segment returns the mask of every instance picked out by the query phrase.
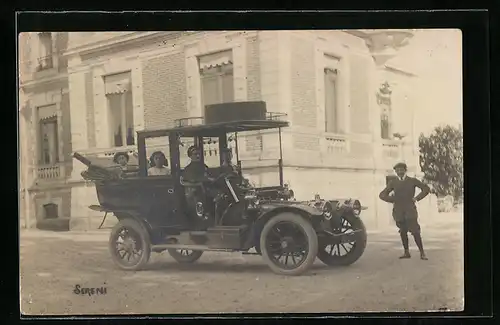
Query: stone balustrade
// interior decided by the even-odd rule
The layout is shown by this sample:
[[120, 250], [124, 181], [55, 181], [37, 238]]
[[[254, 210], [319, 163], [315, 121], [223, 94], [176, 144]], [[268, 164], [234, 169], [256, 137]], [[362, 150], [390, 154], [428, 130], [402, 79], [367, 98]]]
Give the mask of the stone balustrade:
[[322, 147], [322, 151], [327, 154], [343, 154], [348, 152], [347, 141], [346, 137], [338, 135], [328, 135], [324, 137], [324, 139]]
[[55, 180], [60, 179], [65, 177], [65, 164], [63, 163], [56, 163], [58, 164], [50, 165], [46, 165], [36, 166], [35, 168], [36, 172], [36, 176], [38, 180]]

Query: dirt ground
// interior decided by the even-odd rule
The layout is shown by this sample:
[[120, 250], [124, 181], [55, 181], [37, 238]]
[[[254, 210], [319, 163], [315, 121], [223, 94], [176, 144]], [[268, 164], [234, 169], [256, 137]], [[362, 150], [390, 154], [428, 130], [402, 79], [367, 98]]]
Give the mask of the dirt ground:
[[[423, 238], [430, 260], [422, 261], [412, 240], [412, 260], [398, 260], [401, 251], [399, 237], [395, 229], [385, 233], [369, 233], [367, 249], [361, 259], [350, 267], [328, 268], [318, 261], [307, 275], [296, 277], [279, 276], [272, 273], [259, 256], [243, 255], [236, 253], [205, 253], [197, 263], [187, 266], [178, 264], [167, 253], [153, 254], [147, 270], [136, 272], [119, 271], [111, 262], [107, 249], [107, 230], [97, 234], [53, 233], [38, 231], [21, 232], [20, 248], [21, 310], [25, 315], [114, 314], [230, 313], [243, 312], [248, 313], [274, 312], [297, 313], [384, 311], [425, 311], [442, 309], [461, 310], [463, 306], [463, 237], [461, 216], [455, 216], [440, 224], [423, 225]], [[74, 293], [75, 285], [83, 287], [106, 287], [106, 294], [96, 295], [78, 295]]]

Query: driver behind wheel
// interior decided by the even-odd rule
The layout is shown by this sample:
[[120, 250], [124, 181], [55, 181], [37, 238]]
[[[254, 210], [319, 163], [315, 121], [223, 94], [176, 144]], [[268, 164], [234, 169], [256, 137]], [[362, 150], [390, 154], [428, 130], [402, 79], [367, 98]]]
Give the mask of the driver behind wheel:
[[188, 157], [190, 158], [190, 162], [185, 168], [183, 172], [183, 179], [189, 182], [200, 183], [211, 179], [208, 170], [208, 166], [204, 164], [201, 160], [201, 150], [195, 146], [191, 146], [188, 150]]
[[[212, 179], [208, 172], [208, 168], [201, 160], [201, 150], [194, 146], [188, 148], [187, 153], [190, 161], [183, 171], [182, 176], [183, 180], [189, 183], [193, 183], [194, 186], [188, 186], [185, 188], [186, 198], [188, 202], [188, 205], [194, 214], [198, 214], [195, 207], [200, 204], [204, 205], [208, 202], [211, 209], [211, 202], [214, 195], [210, 193], [210, 190], [205, 188], [202, 184], [207, 181], [211, 181]], [[205, 217], [206, 213], [203, 213], [204, 216], [198, 216], [201, 217]]]
[[222, 166], [222, 172], [226, 173], [235, 172], [238, 170], [238, 166], [234, 165], [232, 162], [233, 154], [232, 156], [232, 151], [230, 148], [226, 148], [221, 151], [222, 157], [222, 163], [221, 168]]

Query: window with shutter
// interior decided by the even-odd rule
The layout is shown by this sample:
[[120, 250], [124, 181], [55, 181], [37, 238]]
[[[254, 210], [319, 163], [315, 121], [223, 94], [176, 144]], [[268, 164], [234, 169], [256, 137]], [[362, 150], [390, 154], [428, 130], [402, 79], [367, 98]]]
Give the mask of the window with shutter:
[[234, 101], [234, 79], [233, 72], [232, 51], [224, 51], [198, 57], [201, 81], [202, 101], [202, 107], [213, 104], [232, 102]]
[[108, 102], [109, 115], [112, 144], [116, 147], [135, 145], [135, 136], [133, 112], [133, 97], [130, 77], [130, 73], [122, 73], [105, 77], [105, 89]]
[[56, 105], [49, 105], [45, 106], [41, 106], [37, 108], [38, 126], [38, 160], [40, 165], [52, 165], [59, 162], [59, 153], [58, 130], [57, 109]]
[[52, 34], [49, 32], [38, 33], [40, 45], [39, 49], [38, 64], [37, 70], [49, 69], [53, 68], [53, 62], [52, 39]]
[[331, 133], [339, 133], [338, 104], [338, 99], [337, 74], [337, 70], [326, 68], [328, 69], [324, 69], [324, 77], [325, 99], [325, 131]]
[[59, 161], [58, 156], [58, 143], [57, 124], [57, 120], [55, 116], [51, 118], [45, 119], [40, 121], [40, 156], [39, 163], [43, 165], [51, 165], [56, 163]]
[[339, 100], [339, 80], [340, 58], [332, 55], [324, 54], [324, 66], [324, 94], [325, 98], [324, 107], [324, 115], [325, 123], [324, 130], [325, 132], [338, 134], [343, 132], [342, 114]]

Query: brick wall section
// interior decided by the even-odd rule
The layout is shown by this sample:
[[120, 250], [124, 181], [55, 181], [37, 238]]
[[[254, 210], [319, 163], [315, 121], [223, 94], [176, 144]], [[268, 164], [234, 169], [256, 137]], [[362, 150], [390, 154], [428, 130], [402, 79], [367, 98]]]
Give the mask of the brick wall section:
[[350, 101], [351, 105], [350, 109], [351, 119], [351, 133], [370, 133], [370, 125], [369, 98], [370, 92], [369, 79], [367, 75], [369, 61], [370, 57], [353, 54], [350, 58]]
[[143, 92], [145, 113], [145, 128], [161, 128], [173, 126], [173, 120], [187, 116], [187, 99], [186, 90], [185, 55], [181, 52], [145, 60], [142, 62], [143, 68]]
[[254, 135], [256, 136], [247, 135], [245, 138], [245, 147], [246, 151], [251, 152], [259, 152], [263, 150], [263, 136], [261, 135]]
[[294, 126], [298, 126], [312, 128], [316, 128], [317, 120], [315, 89], [315, 75], [314, 60], [315, 54], [313, 41], [291, 36], [291, 67], [292, 71], [291, 75], [292, 109], [292, 119]]
[[94, 111], [94, 105], [93, 82], [93, 73], [88, 71], [85, 75], [85, 87], [86, 109], [86, 119], [88, 143], [90, 148], [95, 148], [96, 146], [95, 132]]
[[260, 67], [259, 42], [258, 37], [251, 37], [247, 39], [247, 96], [249, 101], [257, 101], [262, 99], [261, 92]]
[[320, 149], [319, 137], [317, 136], [311, 135], [297, 134], [293, 134], [292, 138], [293, 140], [294, 146], [296, 149], [305, 150], [319, 151]]

